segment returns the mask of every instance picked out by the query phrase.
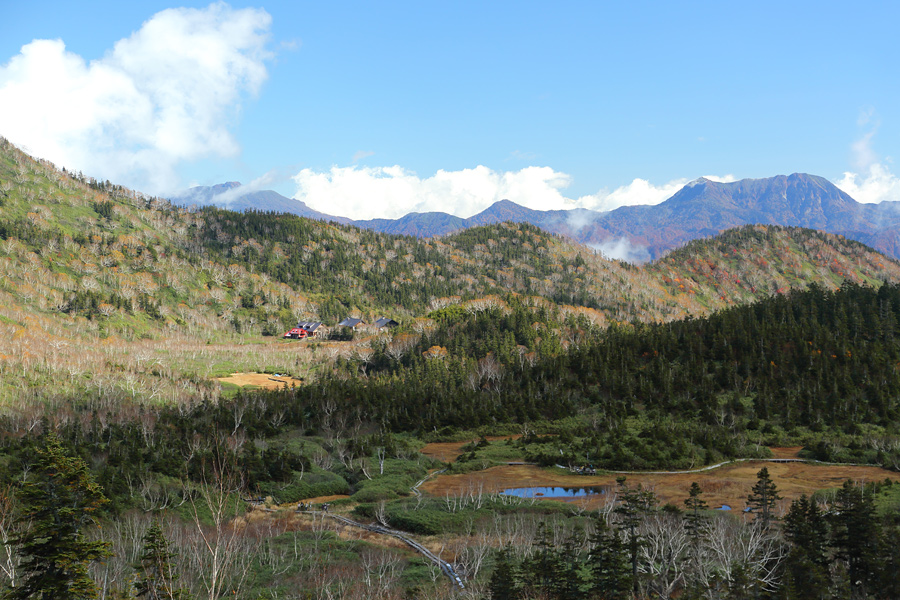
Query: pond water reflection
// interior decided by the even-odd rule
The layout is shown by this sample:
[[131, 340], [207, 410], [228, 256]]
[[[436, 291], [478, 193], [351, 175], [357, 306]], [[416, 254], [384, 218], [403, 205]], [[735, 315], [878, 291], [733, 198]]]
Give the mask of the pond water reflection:
[[591, 487], [533, 487], [511, 488], [503, 490], [502, 494], [524, 498], [575, 498], [596, 495], [607, 494], [607, 486], [593, 486]]

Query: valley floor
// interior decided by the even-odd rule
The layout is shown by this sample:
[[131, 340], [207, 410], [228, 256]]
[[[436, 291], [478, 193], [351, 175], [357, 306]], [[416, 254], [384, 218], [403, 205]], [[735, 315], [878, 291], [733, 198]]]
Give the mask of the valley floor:
[[[692, 482], [699, 483], [709, 507], [729, 506], [736, 511], [742, 510], [760, 469], [767, 468], [782, 497], [780, 508], [786, 511], [791, 502], [804, 494], [810, 496], [820, 490], [839, 488], [848, 479], [858, 482], [874, 482], [889, 479], [900, 482], [900, 473], [870, 466], [828, 465], [802, 462], [747, 461], [729, 464], [713, 470], [696, 473], [648, 474], [628, 474], [627, 479], [630, 485], [639, 485], [654, 491], [662, 504], [671, 503], [682, 508]], [[443, 474], [421, 485], [422, 492], [438, 497], [501, 492], [512, 488], [549, 487], [579, 488], [593, 486], [615, 487], [617, 474], [586, 476], [569, 473], [561, 469], [546, 469], [531, 465], [507, 465], [464, 474]], [[587, 510], [595, 509], [614, 500], [614, 496], [595, 494], [578, 498], [543, 498], [577, 503]], [[773, 457], [786, 458], [797, 450], [773, 448]]]

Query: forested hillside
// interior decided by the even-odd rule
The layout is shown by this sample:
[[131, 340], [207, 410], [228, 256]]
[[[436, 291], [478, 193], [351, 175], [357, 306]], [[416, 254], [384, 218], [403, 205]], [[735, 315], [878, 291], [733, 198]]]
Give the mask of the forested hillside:
[[[103, 504], [104, 528], [93, 534], [113, 544], [115, 557], [92, 572], [111, 591], [122, 591], [153, 515], [164, 520], [185, 589], [194, 596], [210, 594], [209, 568], [227, 568], [227, 582], [242, 599], [268, 593], [310, 595], [323, 588], [340, 597], [395, 597], [414, 592], [443, 598], [450, 585], [414, 559], [330, 534], [320, 512], [294, 516], [284, 508], [270, 518], [243, 511], [235, 493], [291, 507], [307, 498], [345, 496], [334, 509], [450, 543], [474, 593], [498, 594], [505, 561], [509, 561], [508, 585], [516, 598], [541, 589], [555, 597], [595, 597], [589, 552], [608, 551], [607, 577], [619, 577], [621, 598], [646, 596], [647, 589], [663, 589], [677, 597], [693, 584], [703, 589], [758, 589], [762, 597], [798, 597], [781, 583], [802, 575], [804, 568], [785, 559], [788, 550], [811, 552], [811, 544], [758, 518], [751, 522], [699, 510], [708, 532], [695, 538], [704, 558], [692, 558], [688, 545], [674, 551], [665, 571], [642, 551], [629, 554], [620, 543], [640, 527], [639, 544], [677, 544], [691, 531], [676, 507], [658, 508], [651, 491], [625, 486], [606, 508], [589, 517], [578, 505], [535, 502], [479, 492], [460, 499], [415, 496], [409, 489], [438, 464], [417, 452], [423, 438], [444, 439], [475, 433], [525, 432], [519, 440], [502, 445], [471, 443], [451, 471], [463, 473], [492, 466], [498, 457], [516, 456], [539, 464], [612, 469], [678, 469], [741, 457], [765, 457], [770, 445], [804, 445], [806, 457], [900, 467], [900, 432], [898, 428], [900, 285], [886, 284], [877, 289], [848, 283], [835, 292], [813, 287], [700, 318], [663, 324], [597, 327], [576, 310], [513, 295], [475, 300], [433, 311], [419, 331], [398, 332], [335, 360], [319, 381], [281, 392], [250, 392], [226, 399], [148, 405], [96, 395], [69, 402], [46, 402], [38, 413], [5, 412], [0, 419], [0, 501], [12, 509], [0, 514], [0, 530], [12, 531], [23, 522], [15, 519], [16, 487], [23, 477], [41, 477], [47, 468], [46, 448], [81, 460], [109, 502]], [[894, 504], [877, 515], [873, 498], [893, 494], [890, 482], [861, 489], [849, 484], [832, 500], [838, 508], [866, 511], [859, 523], [841, 521], [839, 511], [817, 535], [821, 590], [889, 581]], [[850, 580], [845, 571], [846, 527], [865, 527], [871, 541], [861, 579]], [[229, 545], [217, 560], [198, 535], [219, 531]], [[718, 541], [739, 544], [758, 539], [745, 555], [711, 553]], [[565, 578], [554, 570], [538, 578], [534, 560], [574, 570]], [[503, 546], [509, 554], [495, 556], [492, 571], [482, 568], [487, 556]], [[806, 507], [791, 522], [819, 521]], [[577, 591], [553, 592], [565, 579]], [[247, 526], [228, 527], [231, 518], [248, 519]], [[371, 574], [391, 564], [382, 582]]]
[[[577, 304], [596, 307], [599, 303], [591, 292], [597, 287], [590, 276], [595, 273], [585, 267], [585, 249], [571, 246], [528, 225], [502, 225], [464, 232], [446, 239], [424, 240], [412, 237], [391, 236], [335, 224], [327, 224], [289, 215], [249, 212], [241, 214], [206, 207], [198, 212], [205, 225], [196, 238], [210, 256], [221, 262], [236, 263], [265, 273], [279, 282], [295, 286], [316, 297], [323, 297], [318, 315], [327, 321], [339, 320], [350, 311], [376, 312], [390, 307], [406, 314], [423, 314], [435, 303], [465, 300], [509, 290], [527, 294], [544, 294]], [[616, 265], [604, 265], [609, 271], [616, 271]]]
[[[372, 354], [352, 356], [337, 365], [336, 375], [292, 394], [309, 415], [326, 398], [349, 422], [368, 419], [396, 431], [428, 431], [443, 428], [465, 428], [467, 423], [494, 424], [562, 419], [572, 415], [590, 415], [595, 426], [579, 431], [586, 439], [572, 447], [574, 462], [584, 461], [587, 452], [607, 468], [662, 468], [711, 463], [723, 456], [751, 455], [753, 438], [808, 441], [857, 436], [868, 444], [842, 455], [841, 444], [819, 446], [816, 456], [900, 465], [897, 422], [900, 415], [900, 352], [895, 341], [900, 321], [900, 287], [888, 284], [876, 289], [846, 283], [837, 293], [817, 287], [714, 313], [707, 318], [631, 327], [597, 328], [576, 312], [565, 312], [546, 304], [496, 301], [490, 306], [453, 307], [432, 313], [435, 325], [420, 334], [398, 337]], [[896, 441], [880, 447], [885, 436]]]
[[523, 298], [539, 298], [602, 327], [635, 322], [654, 323], [703, 314], [817, 282], [831, 289], [846, 281], [873, 284], [898, 280], [899, 265], [858, 244], [807, 230], [772, 227], [748, 227], [691, 244], [656, 263], [641, 268], [604, 259], [592, 251], [526, 225], [501, 224], [470, 229], [444, 238], [423, 239], [388, 235], [286, 215], [230, 212], [214, 208], [188, 210], [33, 159], [4, 140], [0, 145], [0, 317], [2, 368], [0, 398], [57, 398], [86, 393], [159, 401], [218, 394], [211, 377], [237, 371], [285, 372], [306, 378], [336, 353], [353, 354], [354, 346], [317, 352], [314, 346], [286, 350], [271, 341], [298, 320], [323, 320], [328, 326], [351, 314], [369, 321], [386, 314], [417, 330], [429, 325], [425, 315], [433, 310], [512, 292]]
[[645, 267], [660, 279], [671, 293], [692, 295], [709, 308], [720, 308], [748, 302], [774, 294], [782, 294], [792, 289], [803, 289], [813, 282], [830, 289], [838, 288], [843, 282], [876, 285], [885, 280], [896, 281], [896, 263], [861, 243], [836, 235], [808, 229], [767, 225], [753, 225], [730, 230], [711, 238], [693, 241]]

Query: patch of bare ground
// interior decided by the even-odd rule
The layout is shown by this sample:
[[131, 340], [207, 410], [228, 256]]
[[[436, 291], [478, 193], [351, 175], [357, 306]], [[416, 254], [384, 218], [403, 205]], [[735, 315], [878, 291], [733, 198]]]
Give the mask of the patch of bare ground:
[[[801, 462], [781, 463], [758, 461], [748, 461], [724, 466], [714, 470], [696, 473], [650, 474], [627, 474], [628, 483], [652, 489], [663, 503], [671, 503], [681, 507], [692, 482], [696, 481], [704, 491], [703, 497], [712, 509], [726, 504], [736, 511], [742, 510], [760, 469], [766, 467], [777, 486], [785, 506], [802, 494], [809, 495], [820, 489], [840, 487], [847, 479], [858, 481], [880, 481], [888, 478], [900, 482], [900, 474], [876, 467], [806, 464]], [[437, 497], [461, 495], [479, 491], [498, 492], [512, 488], [535, 487], [560, 487], [615, 486], [617, 474], [583, 476], [525, 465], [495, 467], [484, 471], [458, 475], [444, 474], [425, 482], [419, 490]], [[562, 498], [546, 498], [563, 501], [574, 501], [589, 509], [607, 502], [607, 497], [598, 494], [575, 500]]]
[[769, 448], [772, 454], [772, 458], [777, 459], [796, 459], [800, 458], [799, 454], [802, 449], [802, 446], [797, 446], [795, 447], [771, 447]]
[[259, 388], [272, 389], [281, 389], [287, 387], [292, 387], [302, 385], [302, 380], [289, 376], [279, 376], [262, 373], [235, 373], [228, 377], [216, 378], [216, 380], [225, 383], [230, 383], [241, 387], [248, 386], [254, 386]]
[[[420, 451], [420, 453], [446, 463], [455, 461], [462, 453], [462, 447], [473, 442], [479, 442], [479, 437], [474, 439], [456, 442], [438, 442], [426, 444]], [[487, 436], [485, 439], [492, 441], [512, 439], [517, 439], [522, 436], [520, 434], [505, 436]]]

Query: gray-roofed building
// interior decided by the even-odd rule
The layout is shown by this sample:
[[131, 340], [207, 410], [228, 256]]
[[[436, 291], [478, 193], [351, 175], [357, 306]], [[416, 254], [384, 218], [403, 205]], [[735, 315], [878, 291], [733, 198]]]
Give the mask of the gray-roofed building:
[[354, 328], [360, 325], [366, 325], [362, 319], [349, 317], [341, 321], [338, 325], [340, 327], [345, 327]]
[[308, 336], [313, 337], [322, 337], [324, 334], [326, 329], [321, 322], [298, 322], [296, 327], [306, 331]]
[[375, 321], [374, 325], [378, 328], [384, 328], [386, 327], [391, 328], [399, 326], [399, 323], [392, 319], [386, 317], [382, 317]]

